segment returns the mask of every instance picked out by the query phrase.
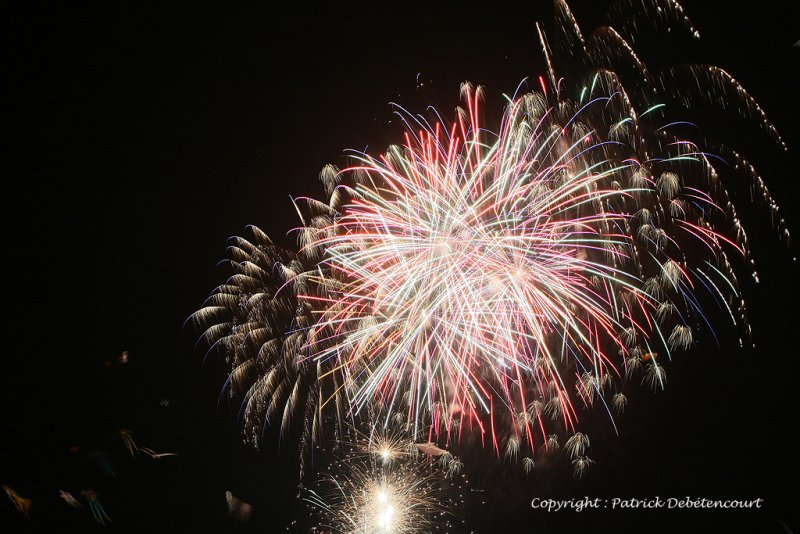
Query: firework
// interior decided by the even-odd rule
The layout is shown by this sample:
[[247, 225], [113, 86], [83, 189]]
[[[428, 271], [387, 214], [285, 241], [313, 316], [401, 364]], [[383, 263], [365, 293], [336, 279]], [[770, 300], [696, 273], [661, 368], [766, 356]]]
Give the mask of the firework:
[[306, 489], [304, 499], [309, 505], [319, 531], [346, 534], [410, 534], [420, 532], [448, 532], [457, 520], [467, 479], [450, 471], [449, 465], [458, 460], [452, 457], [444, 464], [426, 457], [418, 452], [415, 443], [396, 434], [388, 435], [374, 429], [367, 435], [355, 433], [350, 428], [350, 442], [337, 442], [335, 449], [347, 449], [343, 458], [332, 462], [327, 472], [316, 485], [316, 489]]
[[[565, 446], [579, 476], [593, 461], [584, 455], [589, 439], [579, 431], [580, 410], [596, 405], [609, 414], [622, 411], [628, 401], [621, 388], [633, 379], [656, 390], [667, 385], [665, 364], [675, 351], [691, 349], [699, 332], [715, 332], [702, 304], [712, 300], [741, 331], [741, 344], [749, 335], [745, 304], [739, 293], [734, 256], [752, 266], [746, 234], [725, 186], [732, 178], [746, 177], [773, 213], [781, 234], [789, 239], [776, 204], [755, 168], [736, 151], [686, 136], [673, 116], [698, 103], [728, 106], [755, 120], [781, 147], [784, 143], [760, 106], [727, 72], [712, 66], [690, 66], [651, 72], [633, 48], [631, 13], [657, 11], [656, 25], [677, 25], [696, 38], [699, 34], [676, 1], [614, 2], [609, 18], [627, 17], [584, 36], [565, 2], [557, 0], [555, 35], [536, 25], [548, 67], [539, 88], [509, 98], [495, 133], [484, 127], [481, 117], [482, 88], [462, 85], [463, 106], [451, 121], [396, 110], [405, 125], [404, 142], [377, 156], [354, 152], [349, 168], [324, 167], [325, 200], [299, 199], [298, 251], [282, 249], [255, 227], [252, 239], [236, 238], [230, 250], [234, 274], [193, 317], [207, 328], [203, 338], [229, 358], [231, 393], [243, 395], [246, 437], [257, 444], [265, 420], [280, 418], [283, 433], [296, 413], [303, 422], [303, 443], [318, 441], [329, 420], [341, 436], [344, 421], [360, 418], [401, 425], [413, 440], [448, 444], [469, 433], [529, 473], [535, 451], [558, 448], [557, 434], [570, 435]], [[377, 495], [361, 489], [359, 507]], [[358, 474], [347, 491], [369, 482]], [[717, 154], [734, 163], [733, 170], [717, 163]]]

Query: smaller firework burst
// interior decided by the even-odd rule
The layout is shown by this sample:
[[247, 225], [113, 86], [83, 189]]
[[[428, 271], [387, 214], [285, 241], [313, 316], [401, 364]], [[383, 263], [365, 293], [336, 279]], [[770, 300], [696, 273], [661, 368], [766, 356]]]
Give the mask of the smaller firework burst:
[[369, 433], [350, 432], [353, 441], [337, 443], [345, 451], [341, 459], [333, 460], [320, 480], [316, 490], [307, 489], [304, 499], [311, 507], [317, 531], [345, 534], [405, 534], [425, 532], [452, 532], [464, 496], [463, 489], [467, 478], [453, 471], [452, 464], [460, 461], [448, 453], [449, 462], [436, 461], [419, 450], [415, 443], [397, 434], [377, 432], [373, 429]]

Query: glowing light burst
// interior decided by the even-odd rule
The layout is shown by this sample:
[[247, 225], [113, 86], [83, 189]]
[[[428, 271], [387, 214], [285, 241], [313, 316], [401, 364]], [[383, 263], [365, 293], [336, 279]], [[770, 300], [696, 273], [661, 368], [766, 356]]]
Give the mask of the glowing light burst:
[[[754, 166], [737, 152], [689, 133], [683, 115], [696, 103], [734, 109], [755, 120], [781, 147], [783, 143], [761, 107], [728, 73], [716, 67], [694, 65], [651, 71], [631, 46], [634, 13], [658, 14], [656, 25], [681, 26], [691, 38], [699, 35], [677, 1], [613, 2], [610, 17], [622, 18], [616, 29], [602, 26], [585, 38], [565, 2], [556, 0], [556, 33], [552, 42], [540, 24], [537, 29], [548, 68], [534, 89], [509, 98], [495, 133], [482, 126], [483, 89], [462, 85], [463, 106], [452, 121], [397, 110], [405, 125], [404, 143], [379, 156], [356, 153], [348, 169], [323, 168], [326, 201], [299, 199], [298, 251], [278, 247], [256, 227], [250, 240], [236, 238], [230, 251], [234, 274], [193, 317], [207, 328], [202, 338], [225, 354], [231, 366], [230, 392], [243, 395], [246, 437], [257, 444], [265, 421], [279, 417], [284, 433], [296, 412], [303, 412], [302, 444], [317, 442], [330, 424], [341, 437], [345, 420], [359, 418], [402, 425], [412, 440], [445, 443], [475, 433], [499, 454], [532, 470], [534, 451], [557, 448], [559, 433], [583, 443], [578, 421], [582, 408], [597, 405], [610, 416], [625, 409], [624, 385], [633, 380], [657, 389], [666, 385], [666, 364], [674, 351], [690, 349], [698, 332], [716, 335], [703, 307], [711, 301], [739, 328], [741, 344], [750, 334], [732, 257], [742, 257], [757, 282], [746, 234], [725, 184], [741, 179], [759, 193], [784, 237], [789, 237], [776, 204]], [[579, 475], [592, 463], [582, 448], [571, 456]], [[386, 466], [395, 463], [386, 448]]]
[[[608, 372], [620, 374], [602, 346], [608, 338], [616, 350], [626, 349], [617, 333], [628, 325], [643, 330], [630, 311], [615, 306], [614, 296], [623, 292], [631, 309], [655, 310], [658, 301], [638, 287], [638, 276], [625, 270], [635, 252], [626, 228], [631, 216], [619, 208], [645, 189], [620, 187], [611, 183], [643, 168], [639, 161], [611, 159], [614, 147], [572, 116], [565, 127], [552, 120], [541, 95], [532, 94], [511, 103], [497, 139], [478, 127], [478, 93], [464, 87], [468, 110], [447, 132], [442, 124], [408, 133], [406, 147], [392, 149], [380, 161], [364, 156], [363, 163], [344, 172], [365, 172], [370, 179], [356, 190], [358, 195], [320, 240], [308, 244], [328, 251], [324, 264], [345, 281], [325, 303], [316, 327], [332, 334], [310, 349], [316, 360], [332, 359], [343, 370], [350, 403], [357, 410], [380, 397], [390, 414], [396, 405], [409, 410], [415, 423], [423, 413], [448, 430], [466, 418], [481, 423], [496, 397], [515, 416], [526, 411], [534, 389], [553, 385], [555, 398], [563, 400], [561, 415], [570, 426], [577, 415], [560, 370], [563, 358], [574, 358], [600, 382]], [[606, 107], [610, 99], [604, 96], [586, 106]], [[520, 429], [529, 436], [533, 431], [533, 419]]]
[[[343, 459], [332, 462], [327, 472], [316, 485], [318, 490], [307, 489], [303, 499], [309, 504], [316, 530], [343, 534], [408, 534], [426, 532], [448, 532], [454, 527], [463, 499], [463, 493], [466, 482], [464, 475], [452, 476], [439, 464], [428, 460], [416, 452], [413, 442], [395, 437], [383, 437], [378, 433], [374, 433], [367, 439], [363, 436], [354, 437], [352, 441], [339, 444], [350, 448]], [[391, 450], [393, 461], [385, 462], [386, 450]]]

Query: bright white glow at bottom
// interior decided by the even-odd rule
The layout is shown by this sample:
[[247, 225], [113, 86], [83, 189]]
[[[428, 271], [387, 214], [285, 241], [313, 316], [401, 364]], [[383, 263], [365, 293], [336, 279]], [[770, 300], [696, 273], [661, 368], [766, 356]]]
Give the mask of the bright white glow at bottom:
[[388, 530], [391, 526], [394, 513], [394, 507], [390, 506], [380, 512], [378, 518], [378, 526], [384, 530]]

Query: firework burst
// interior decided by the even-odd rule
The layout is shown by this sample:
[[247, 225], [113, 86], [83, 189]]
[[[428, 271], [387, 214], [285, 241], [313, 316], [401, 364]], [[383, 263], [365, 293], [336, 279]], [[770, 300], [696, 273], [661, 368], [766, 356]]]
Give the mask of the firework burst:
[[[726, 71], [706, 65], [650, 71], [629, 43], [633, 41], [629, 19], [584, 36], [565, 2], [557, 0], [555, 41], [536, 25], [549, 70], [540, 87], [509, 99], [496, 132], [482, 126], [483, 89], [462, 85], [463, 106], [452, 121], [397, 111], [405, 125], [404, 142], [379, 156], [357, 153], [343, 171], [327, 165], [321, 173], [327, 200], [300, 199], [296, 202], [302, 222], [297, 252], [277, 247], [256, 227], [250, 240], [236, 238], [231, 250], [234, 274], [193, 317], [207, 328], [203, 339], [224, 352], [231, 364], [230, 391], [243, 395], [246, 435], [257, 444], [265, 421], [279, 417], [284, 432], [296, 412], [303, 412], [303, 443], [317, 441], [329, 420], [341, 436], [344, 421], [361, 417], [384, 424], [400, 424], [413, 440], [451, 442], [466, 433], [476, 434], [498, 454], [533, 470], [533, 452], [559, 442], [553, 435], [564, 433], [579, 475], [593, 462], [583, 454], [585, 436], [578, 431], [580, 409], [597, 405], [610, 414], [625, 409], [624, 383], [634, 379], [657, 390], [666, 386], [666, 363], [675, 351], [690, 349], [698, 332], [714, 332], [702, 302], [715, 301], [747, 340], [749, 328], [731, 257], [738, 256], [751, 265], [747, 236], [724, 184], [744, 176], [761, 195], [788, 240], [776, 203], [753, 166], [736, 151], [685, 136], [671, 114], [696, 102], [736, 106], [782, 145], [781, 139], [759, 105]], [[658, 8], [658, 23], [682, 25], [690, 35], [699, 35], [677, 2], [654, 1], [637, 7], [621, 0], [612, 5], [611, 15]], [[717, 153], [735, 164], [732, 171], [717, 162]], [[372, 498], [374, 492], [363, 490], [358, 499]], [[360, 474], [350, 485], [366, 485]]]
[[316, 483], [316, 489], [305, 489], [304, 499], [309, 505], [318, 531], [344, 534], [411, 534], [421, 532], [447, 532], [452, 529], [464, 498], [463, 492], [467, 482], [465, 476], [452, 474], [449, 468], [419, 452], [414, 442], [399, 437], [395, 434], [387, 435], [373, 428], [369, 435], [359, 434], [348, 428], [349, 441], [336, 443], [336, 447], [346, 449], [344, 457], [331, 463], [327, 473]]

